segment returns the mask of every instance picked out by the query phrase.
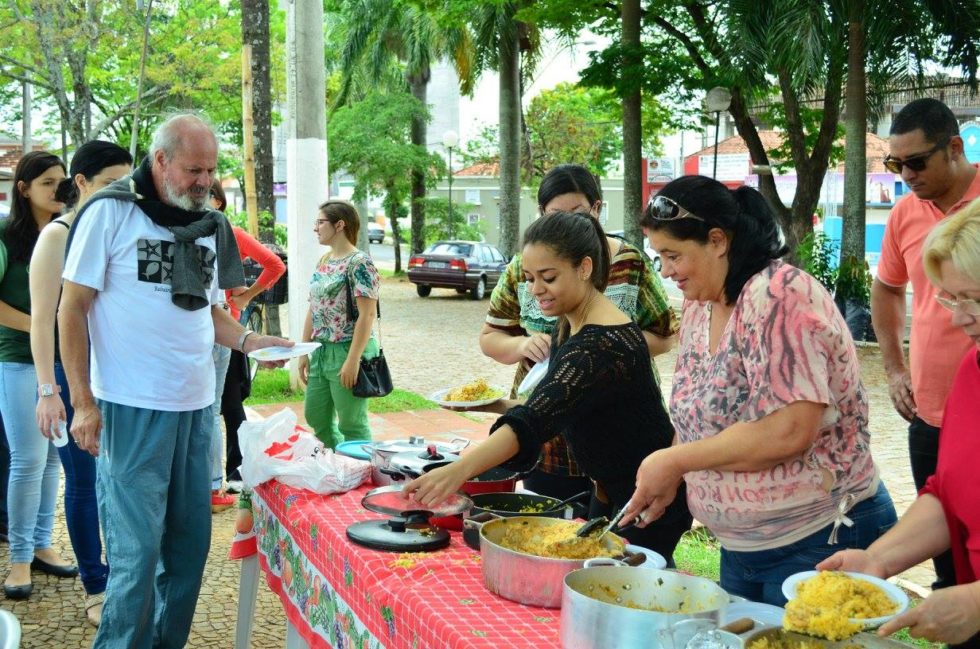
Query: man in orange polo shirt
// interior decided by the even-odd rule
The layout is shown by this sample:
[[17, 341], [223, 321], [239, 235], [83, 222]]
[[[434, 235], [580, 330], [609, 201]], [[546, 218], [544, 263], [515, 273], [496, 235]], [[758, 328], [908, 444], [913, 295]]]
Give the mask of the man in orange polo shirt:
[[[890, 132], [889, 153], [884, 163], [891, 172], [899, 173], [912, 192], [897, 202], [887, 222], [877, 274], [871, 293], [872, 320], [884, 361], [891, 399], [896, 410], [909, 422], [909, 452], [916, 489], [920, 490], [936, 467], [939, 428], [946, 398], [959, 363], [973, 343], [960, 329], [953, 326], [949, 312], [939, 304], [924, 272], [921, 255], [923, 241], [935, 224], [980, 196], [980, 176], [964, 155], [964, 147], [955, 115], [939, 100], [924, 98], [908, 103], [894, 119]], [[956, 584], [951, 555], [947, 552], [934, 559], [937, 575], [934, 589]], [[906, 286], [911, 281], [913, 292], [909, 362], [906, 366], [902, 345], [906, 316]]]

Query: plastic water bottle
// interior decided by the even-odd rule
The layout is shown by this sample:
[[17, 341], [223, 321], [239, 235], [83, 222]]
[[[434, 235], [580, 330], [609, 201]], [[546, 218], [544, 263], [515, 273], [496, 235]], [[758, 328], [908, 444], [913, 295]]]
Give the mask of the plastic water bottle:
[[56, 447], [64, 447], [68, 442], [68, 434], [67, 423], [63, 420], [59, 420], [56, 426], [52, 424], [52, 441]]

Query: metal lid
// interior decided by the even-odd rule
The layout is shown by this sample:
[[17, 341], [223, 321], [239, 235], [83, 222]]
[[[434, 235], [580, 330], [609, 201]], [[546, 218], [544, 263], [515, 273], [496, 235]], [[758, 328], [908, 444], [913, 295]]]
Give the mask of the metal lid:
[[389, 454], [412, 451], [422, 452], [429, 445], [434, 445], [440, 453], [457, 453], [469, 443], [465, 438], [455, 438], [450, 442], [437, 442], [427, 441], [423, 436], [412, 436], [407, 439], [371, 442], [370, 447]]
[[472, 499], [461, 493], [454, 493], [442, 503], [436, 506], [424, 506], [412, 498], [405, 498], [402, 492], [402, 485], [391, 485], [372, 490], [363, 497], [361, 503], [364, 508], [378, 513], [397, 516], [413, 512], [426, 512], [430, 515], [440, 517], [456, 515], [467, 511], [473, 506]]
[[438, 550], [449, 545], [451, 536], [444, 530], [433, 527], [427, 522], [428, 512], [406, 512], [406, 516], [383, 520], [374, 520], [357, 522], [349, 526], [346, 532], [347, 536], [352, 542], [369, 548], [387, 551], [408, 552], [418, 552]]

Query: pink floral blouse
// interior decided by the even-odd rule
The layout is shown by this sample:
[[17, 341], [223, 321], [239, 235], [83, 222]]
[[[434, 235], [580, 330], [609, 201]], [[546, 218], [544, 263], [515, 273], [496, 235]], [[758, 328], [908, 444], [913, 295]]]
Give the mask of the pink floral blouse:
[[[798, 400], [827, 404], [818, 437], [807, 452], [762, 471], [696, 471], [685, 474], [690, 512], [717, 535], [726, 549], [752, 551], [783, 546], [804, 538], [838, 519], [857, 502], [874, 494], [879, 480], [870, 450], [867, 396], [860, 379], [858, 360], [851, 335], [830, 294], [812, 277], [792, 266], [776, 260], [746, 282], [713, 356], [709, 351], [710, 304], [685, 301], [680, 330], [680, 344], [671, 400], [671, 416], [681, 443], [712, 437], [735, 423], [755, 421]], [[763, 433], [758, 441], [759, 447], [767, 444]]]
[[312, 340], [324, 342], [349, 342], [353, 338], [354, 323], [348, 319], [345, 277], [350, 281], [352, 296], [355, 300], [359, 296], [378, 299], [380, 279], [372, 260], [363, 251], [356, 251], [340, 259], [331, 259], [328, 253], [321, 257], [313, 274], [310, 285], [310, 304], [312, 315]]

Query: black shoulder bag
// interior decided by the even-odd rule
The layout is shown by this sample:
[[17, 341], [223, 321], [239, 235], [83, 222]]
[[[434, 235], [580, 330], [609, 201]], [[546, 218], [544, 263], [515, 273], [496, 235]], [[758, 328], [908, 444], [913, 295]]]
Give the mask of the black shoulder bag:
[[[357, 380], [352, 390], [354, 396], [365, 398], [386, 396], [393, 391], [393, 385], [389, 368], [380, 345], [381, 332], [380, 327], [380, 297], [376, 303], [377, 309], [379, 344], [379, 351], [376, 357], [369, 359], [361, 358]], [[347, 315], [350, 323], [356, 323], [359, 313], [353, 296], [349, 272], [345, 276], [347, 299]]]

